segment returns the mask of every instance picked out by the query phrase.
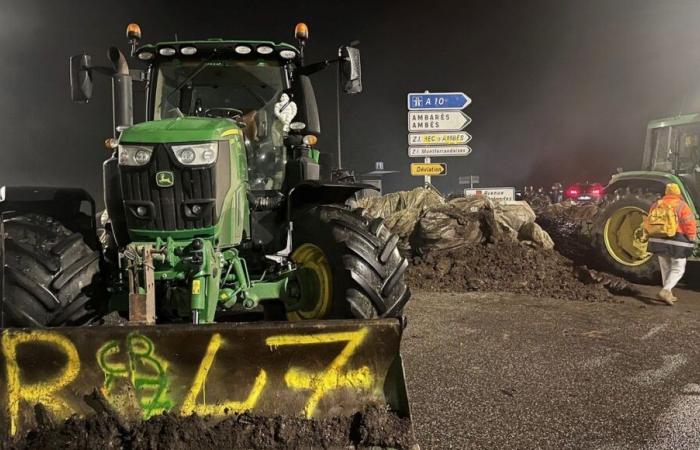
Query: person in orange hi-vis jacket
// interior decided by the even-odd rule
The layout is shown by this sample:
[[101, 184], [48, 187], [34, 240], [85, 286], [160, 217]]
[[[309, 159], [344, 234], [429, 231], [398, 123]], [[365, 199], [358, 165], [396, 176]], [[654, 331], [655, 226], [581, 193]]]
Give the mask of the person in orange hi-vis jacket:
[[670, 183], [666, 185], [665, 195], [651, 206], [650, 212], [656, 208], [659, 203], [663, 202], [673, 207], [676, 214], [677, 228], [675, 236], [669, 237], [649, 237], [648, 251], [658, 256], [663, 285], [658, 295], [659, 299], [672, 306], [677, 299], [673, 294], [672, 290], [684, 275], [687, 257], [692, 256], [695, 246], [695, 241], [697, 237], [697, 226], [694, 213], [683, 199], [679, 185], [675, 183]]

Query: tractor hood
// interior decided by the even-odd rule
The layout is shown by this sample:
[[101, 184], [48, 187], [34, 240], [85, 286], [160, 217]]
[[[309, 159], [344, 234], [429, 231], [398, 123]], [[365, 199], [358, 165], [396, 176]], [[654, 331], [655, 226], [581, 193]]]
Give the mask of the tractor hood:
[[128, 143], [164, 143], [205, 141], [220, 140], [226, 137], [239, 132], [239, 128], [232, 120], [220, 118], [184, 117], [180, 118], [168, 119], [144, 122], [133, 126], [122, 132], [119, 142]]

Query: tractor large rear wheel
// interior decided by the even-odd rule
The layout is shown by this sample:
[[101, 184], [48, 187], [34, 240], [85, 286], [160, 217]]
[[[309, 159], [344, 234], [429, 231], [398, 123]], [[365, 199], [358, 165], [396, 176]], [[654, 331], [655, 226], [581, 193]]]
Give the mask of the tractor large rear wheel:
[[95, 281], [99, 271], [99, 253], [88, 246], [80, 233], [74, 233], [52, 218], [37, 214], [22, 214], [4, 219], [5, 241], [5, 300], [2, 309], [4, 321], [3, 326], [40, 327], [84, 324], [94, 317], [91, 301], [96, 285]]
[[400, 255], [397, 246], [398, 238], [388, 230], [381, 219], [370, 220], [362, 216], [359, 211], [351, 211], [342, 206], [325, 205], [312, 207], [299, 212], [293, 222], [293, 246], [292, 259], [298, 267], [297, 278], [299, 282], [301, 300], [299, 309], [287, 313], [290, 320], [331, 319], [395, 317], [400, 315], [411, 294], [405, 280], [408, 261]]
[[629, 280], [636, 282], [649, 284], [654, 283], [659, 279], [660, 275], [657, 258], [647, 251], [647, 243], [642, 227], [642, 223], [654, 201], [658, 198], [658, 194], [647, 192], [638, 192], [634, 193], [627, 190], [618, 190], [603, 205], [594, 228], [594, 244], [596, 253], [608, 269]]

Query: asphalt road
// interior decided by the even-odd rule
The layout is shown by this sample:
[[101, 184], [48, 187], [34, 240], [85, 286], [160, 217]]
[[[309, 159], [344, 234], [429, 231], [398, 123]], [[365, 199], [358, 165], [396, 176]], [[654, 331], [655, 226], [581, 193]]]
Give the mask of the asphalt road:
[[422, 449], [443, 448], [521, 448], [651, 449], [700, 448], [700, 294], [688, 292], [676, 292], [682, 300], [673, 308], [646, 299], [597, 304], [490, 293], [466, 293], [444, 294], [417, 292], [406, 310], [410, 321], [402, 344], [416, 436]]

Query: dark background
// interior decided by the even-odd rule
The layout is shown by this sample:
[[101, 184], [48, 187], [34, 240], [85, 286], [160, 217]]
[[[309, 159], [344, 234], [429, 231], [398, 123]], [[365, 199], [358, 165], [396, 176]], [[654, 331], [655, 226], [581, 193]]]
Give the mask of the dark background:
[[[311, 37], [307, 53], [309, 62], [334, 55], [338, 45], [359, 38], [362, 50], [364, 94], [342, 98], [343, 163], [359, 173], [371, 170], [375, 160], [383, 160], [388, 168], [402, 171], [385, 179], [385, 189], [394, 190], [417, 186], [422, 180], [408, 175], [406, 112], [406, 93], [418, 91], [464, 91], [474, 99], [466, 111], [474, 120], [467, 130], [473, 137], [473, 154], [464, 158], [447, 158], [449, 175], [435, 180], [436, 186], [447, 192], [458, 189], [457, 176], [478, 173], [484, 185], [548, 184], [556, 180], [606, 180], [616, 167], [639, 168], [646, 122], [652, 118], [700, 109], [700, 1], [639, 0], [521, 1], [299, 1], [191, 2], [169, 1], [71, 2], [24, 0], [2, 0], [0, 7], [0, 184], [78, 185], [100, 196], [101, 163], [107, 155], [102, 143], [111, 133], [111, 102], [108, 80], [97, 80], [94, 100], [88, 105], [71, 105], [68, 90], [68, 56], [86, 50], [99, 63], [112, 43], [126, 50], [125, 25], [132, 20], [141, 24], [145, 43], [162, 40], [212, 37], [262, 39], [293, 42], [292, 31], [296, 21], [307, 21]], [[329, 70], [314, 77], [322, 115], [322, 149], [335, 151], [335, 72]]]

